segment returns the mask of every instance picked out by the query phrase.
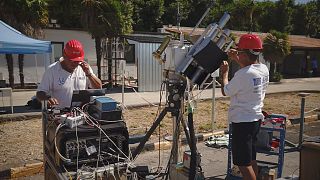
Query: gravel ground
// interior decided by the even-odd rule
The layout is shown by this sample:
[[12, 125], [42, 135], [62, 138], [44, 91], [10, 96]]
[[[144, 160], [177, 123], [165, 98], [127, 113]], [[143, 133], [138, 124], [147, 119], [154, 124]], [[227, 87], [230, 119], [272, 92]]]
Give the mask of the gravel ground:
[[[0, 124], [0, 171], [6, 169], [13, 167], [23, 166], [24, 164], [42, 161], [42, 130], [41, 119], [30, 119], [30, 120], [6, 122]], [[268, 95], [265, 100], [265, 106], [264, 110], [271, 113], [282, 114], [288, 115], [289, 119], [300, 117], [300, 104], [301, 100], [297, 95], [297, 93], [281, 93]], [[124, 116], [128, 126], [130, 134], [138, 134], [144, 132], [147, 127], [149, 127], [157, 116], [157, 107], [143, 107], [141, 108], [129, 109], [124, 112]], [[202, 101], [197, 103], [197, 109], [194, 115], [194, 120], [197, 133], [211, 131], [211, 101]], [[227, 127], [227, 111], [229, 104], [229, 99], [218, 99], [216, 102], [216, 124], [219, 129]], [[312, 93], [306, 100], [306, 112], [315, 109], [320, 108], [320, 93]], [[161, 136], [170, 134], [172, 121], [168, 114], [161, 124]], [[315, 114], [320, 111], [314, 111], [305, 115], [310, 115]], [[311, 121], [317, 118], [308, 118], [307, 121]], [[155, 134], [152, 138], [156, 138]]]

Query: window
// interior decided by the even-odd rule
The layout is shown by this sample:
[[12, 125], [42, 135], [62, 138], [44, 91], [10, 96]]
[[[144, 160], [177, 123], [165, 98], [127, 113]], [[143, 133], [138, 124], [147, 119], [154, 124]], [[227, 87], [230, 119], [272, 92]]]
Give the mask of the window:
[[64, 46], [64, 42], [51, 42], [51, 43], [53, 47], [53, 53], [54, 61], [58, 61], [60, 58], [61, 56], [62, 58], [62, 54]]
[[131, 64], [135, 63], [135, 45], [133, 44], [126, 44], [124, 57], [126, 61], [126, 63], [129, 63], [127, 64], [131, 63]]

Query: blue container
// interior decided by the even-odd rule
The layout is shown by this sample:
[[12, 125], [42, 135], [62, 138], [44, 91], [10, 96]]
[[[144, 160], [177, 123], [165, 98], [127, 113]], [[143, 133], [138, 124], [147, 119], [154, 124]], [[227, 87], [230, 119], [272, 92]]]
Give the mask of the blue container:
[[112, 111], [116, 110], [117, 106], [117, 102], [113, 99], [108, 97], [97, 97], [95, 100], [96, 107], [101, 111]]

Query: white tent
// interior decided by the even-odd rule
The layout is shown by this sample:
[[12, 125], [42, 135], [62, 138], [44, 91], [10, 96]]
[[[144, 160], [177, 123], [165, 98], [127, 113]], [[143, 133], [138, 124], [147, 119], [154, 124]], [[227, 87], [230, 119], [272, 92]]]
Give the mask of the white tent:
[[[43, 41], [27, 37], [20, 32], [16, 30], [2, 21], [0, 19], [0, 54], [34, 54], [35, 56], [36, 75], [38, 78], [37, 65], [37, 55], [35, 54], [46, 54], [45, 59], [46, 57], [45, 66], [46, 68], [48, 66], [50, 62], [49, 57], [50, 59], [51, 47], [51, 42], [49, 41]], [[38, 84], [38, 80], [37, 78], [37, 82]]]

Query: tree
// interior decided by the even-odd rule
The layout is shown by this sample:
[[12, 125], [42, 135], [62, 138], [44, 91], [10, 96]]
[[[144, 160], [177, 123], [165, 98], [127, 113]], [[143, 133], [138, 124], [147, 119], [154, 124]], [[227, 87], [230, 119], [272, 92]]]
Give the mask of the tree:
[[130, 32], [132, 28], [132, 21], [131, 17], [132, 13], [132, 6], [130, 1], [126, 1], [108, 0], [84, 0], [80, 3], [82, 7], [81, 22], [83, 26], [92, 36], [95, 40], [96, 52], [97, 57], [98, 77], [101, 78], [101, 39], [104, 37], [114, 37], [120, 34], [124, 34]]
[[81, 1], [79, 0], [48, 0], [48, 9], [50, 16], [51, 19], [55, 19], [59, 25], [64, 28], [82, 28], [81, 19]]
[[[45, 26], [48, 21], [48, 12], [46, 8], [47, 6], [46, 0], [4, 0], [0, 2], [2, 9], [0, 12], [0, 18], [7, 22], [7, 23], [23, 33], [28, 36], [35, 37], [42, 37], [42, 31], [41, 27]], [[13, 64], [13, 58], [11, 53], [6, 55], [9, 77], [9, 81], [10, 87], [14, 88]], [[24, 55], [20, 53], [18, 57], [19, 68], [20, 84], [23, 89], [24, 86], [24, 78], [23, 69]], [[16, 10], [19, 9], [19, 11]]]
[[[161, 18], [164, 25], [165, 24], [171, 24], [176, 25], [178, 24], [177, 19], [178, 21], [178, 5], [179, 7], [180, 18], [179, 16], [180, 24], [182, 20], [183, 21], [185, 21], [188, 17], [188, 15], [190, 11], [190, 6], [189, 1], [179, 0], [173, 0], [175, 1], [169, 0], [164, 0], [164, 12]], [[182, 24], [180, 25], [185, 25], [184, 22], [182, 22]]]
[[12, 54], [8, 54], [4, 55], [6, 56], [7, 65], [9, 78], [9, 84], [12, 89], [14, 86], [14, 82], [13, 67], [13, 58]]
[[274, 29], [274, 17], [275, 9], [276, 7], [274, 2], [269, 1], [266, 1], [262, 2], [257, 2], [256, 11], [255, 11], [257, 16], [255, 18], [257, 21], [257, 26], [258, 24], [257, 31], [264, 32], [268, 32], [273, 29]]
[[320, 38], [320, 23], [319, 25], [320, 19], [320, 1], [318, 0], [316, 1], [312, 1], [306, 4], [307, 8], [306, 22], [306, 35], [307, 35], [311, 36], [309, 37]]
[[276, 7], [274, 15], [274, 29], [281, 32], [285, 32], [290, 33], [292, 30], [291, 19], [292, 21], [292, 15], [294, 4], [294, 0], [280, 0], [276, 2]]
[[293, 26], [292, 34], [301, 35], [302, 35], [306, 34], [307, 26], [307, 8], [305, 4], [300, 4], [295, 7], [295, 8], [292, 15], [292, 28]]
[[256, 29], [253, 27], [257, 26], [255, 24], [256, 18], [253, 19], [253, 15], [255, 12], [256, 5], [255, 4], [252, 0], [239, 0], [241, 1], [236, 1], [228, 6], [228, 10], [231, 14], [230, 23], [228, 27], [229, 27], [232, 29], [246, 31], [253, 31]]
[[263, 55], [265, 59], [266, 60], [270, 62], [270, 80], [273, 80], [275, 75], [277, 71], [277, 64], [281, 64], [286, 56], [289, 55], [290, 51], [290, 47], [288, 39], [288, 35], [286, 33], [282, 33], [277, 31], [271, 31], [266, 37], [263, 42]]
[[133, 26], [133, 29], [137, 31], [156, 31], [157, 28], [162, 26], [162, 22], [161, 18], [164, 13], [164, 0], [134, 0], [133, 3], [133, 7], [134, 11], [133, 16], [133, 21], [135, 22]]

